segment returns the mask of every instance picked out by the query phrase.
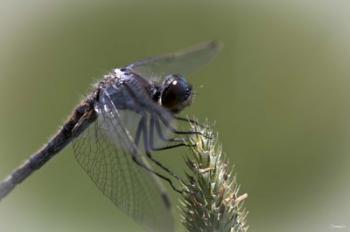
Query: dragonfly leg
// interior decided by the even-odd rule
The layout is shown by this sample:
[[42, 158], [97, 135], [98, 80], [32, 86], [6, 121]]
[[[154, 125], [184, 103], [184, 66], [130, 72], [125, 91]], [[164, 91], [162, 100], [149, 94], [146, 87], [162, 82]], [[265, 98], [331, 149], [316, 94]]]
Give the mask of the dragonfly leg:
[[[151, 149], [153, 151], [157, 151], [170, 149], [183, 146], [187, 146], [185, 147], [191, 146], [186, 139], [182, 138], [165, 139], [164, 135], [162, 133], [159, 123], [159, 121], [154, 118], [154, 115], [152, 115], [151, 120], [149, 134], [149, 149], [145, 149], [147, 150]], [[173, 142], [175, 141], [180, 143], [162, 147], [155, 147], [154, 142], [154, 127], [156, 128], [158, 135], [167, 141], [169, 141]], [[146, 155], [154, 162], [159, 166], [163, 168], [163, 170], [167, 171], [168, 173], [181, 182], [183, 182], [184, 181], [173, 172], [166, 167], [162, 165], [159, 161], [153, 158], [151, 152], [147, 152]], [[145, 135], [145, 139], [147, 139], [146, 137]], [[148, 144], [146, 140], [145, 143], [147, 143]], [[147, 133], [147, 131], [144, 132]]]
[[[160, 162], [154, 158], [153, 157], [150, 151], [148, 133], [147, 126], [146, 121], [147, 123], [147, 116], [148, 115], [144, 114], [141, 119], [138, 126], [136, 133], [135, 140], [136, 145], [139, 145], [140, 139], [142, 134], [143, 134], [145, 150], [146, 156], [153, 162], [165, 171], [175, 178], [180, 181], [182, 181], [181, 179], [166, 167]], [[159, 173], [155, 172], [155, 171], [150, 169], [141, 163], [141, 167], [142, 166], [156, 175], [161, 178], [167, 181], [173, 189], [177, 192], [182, 193], [182, 190], [178, 190], [174, 185], [172, 181], [168, 178]], [[137, 164], [137, 160], [135, 160], [136, 162]], [[138, 164], [140, 165], [140, 161]]]
[[[195, 145], [191, 144], [189, 139], [187, 138], [168, 138], [170, 139], [165, 138], [161, 130], [160, 126], [159, 121], [154, 118], [155, 117], [154, 115], [151, 119], [150, 128], [150, 146], [153, 151], [158, 151], [170, 149], [183, 146], [190, 147]], [[164, 141], [169, 142], [177, 142], [176, 144], [160, 147], [155, 147], [153, 139], [154, 139], [154, 133], [153, 128], [156, 128], [157, 133], [160, 138]]]
[[166, 181], [167, 181], [174, 191], [175, 191], [181, 194], [183, 193], [183, 190], [180, 190], [176, 188], [171, 180], [167, 177], [153, 170], [148, 167], [143, 163], [140, 161], [134, 156], [132, 156], [132, 160], [138, 165], [143, 168], [147, 171], [152, 173], [153, 174]]
[[155, 114], [152, 114], [150, 124], [150, 143], [152, 150], [158, 150], [158, 149], [154, 147], [154, 140], [153, 142], [154, 136], [154, 127], [160, 139], [166, 142], [177, 142], [183, 145], [184, 146], [189, 146], [189, 139], [187, 138], [166, 138], [163, 133], [160, 126], [159, 119], [158, 121]]
[[[211, 139], [211, 137], [208, 137], [208, 135], [200, 131], [192, 130], [182, 131], [178, 130], [171, 125], [170, 124], [160, 113], [159, 116], [159, 117], [164, 125], [171, 131], [175, 134], [190, 135], [199, 135], [209, 139]], [[180, 119], [181, 120], [184, 118]]]
[[[163, 164], [153, 157], [151, 151], [158, 151], [188, 145], [184, 143], [184, 142], [165, 147], [161, 148], [156, 148], [154, 144], [154, 127], [156, 124], [157, 120], [155, 120], [153, 116], [151, 118], [150, 129], [148, 134], [148, 129], [145, 123], [143, 123], [144, 141], [145, 149], [147, 157], [161, 168], [172, 176], [179, 181], [183, 182], [180, 177], [179, 177], [173, 172], [168, 168], [163, 165]], [[160, 132], [160, 137], [164, 137], [162, 138], [166, 140], [164, 141], [173, 141], [173, 139], [166, 139], [159, 128], [158, 132]]]
[[202, 124], [201, 124], [196, 120], [191, 119], [183, 117], [178, 116], [174, 116], [175, 119], [179, 121], [188, 122], [192, 123], [193, 124], [202, 128], [207, 128], [207, 126], [205, 126]]

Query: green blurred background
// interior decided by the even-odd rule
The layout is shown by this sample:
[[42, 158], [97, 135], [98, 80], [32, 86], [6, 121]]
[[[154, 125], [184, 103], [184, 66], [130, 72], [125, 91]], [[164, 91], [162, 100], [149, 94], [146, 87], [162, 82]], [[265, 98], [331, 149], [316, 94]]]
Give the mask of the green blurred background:
[[[16, 166], [47, 141], [94, 82], [110, 69], [145, 57], [175, 50], [203, 41], [218, 39], [224, 42], [225, 48], [215, 61], [190, 78], [198, 93], [193, 106], [184, 113], [215, 122], [225, 151], [235, 164], [242, 193], [247, 192], [249, 196], [246, 205], [249, 211], [250, 231], [349, 231], [350, 222], [349, 147], [350, 133], [349, 82], [350, 66], [350, 2], [337, 0], [321, 1], [158, 1], [78, 1], [0, 0], [0, 178], [4, 177]], [[74, 160], [72, 150], [68, 148], [20, 186], [0, 204], [0, 231], [86, 231], [141, 231], [140, 227], [121, 213], [101, 194]], [[182, 155], [186, 150], [159, 153], [160, 158], [179, 173], [183, 173]], [[184, 231], [179, 225], [178, 231]]]

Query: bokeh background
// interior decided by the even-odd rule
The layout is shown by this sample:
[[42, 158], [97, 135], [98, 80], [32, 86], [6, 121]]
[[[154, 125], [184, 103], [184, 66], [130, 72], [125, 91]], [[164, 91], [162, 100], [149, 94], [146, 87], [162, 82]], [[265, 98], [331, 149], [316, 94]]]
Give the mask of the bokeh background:
[[[242, 193], [247, 192], [249, 196], [246, 205], [249, 211], [250, 231], [350, 231], [350, 144], [350, 75], [350, 2], [341, 0], [273, 1], [206, 1], [78, 1], [0, 0], [0, 177], [4, 178], [9, 172], [47, 141], [96, 80], [112, 68], [149, 56], [176, 50], [203, 41], [218, 39], [224, 42], [225, 48], [215, 61], [190, 78], [198, 93], [194, 105], [184, 113], [215, 122], [224, 150], [235, 164]], [[70, 148], [52, 160], [0, 203], [0, 232], [17, 231], [141, 231], [140, 227], [120, 212], [101, 194], [76, 162]], [[184, 169], [182, 155], [186, 150], [158, 153], [160, 158], [180, 174]], [[178, 224], [178, 231], [184, 230]]]

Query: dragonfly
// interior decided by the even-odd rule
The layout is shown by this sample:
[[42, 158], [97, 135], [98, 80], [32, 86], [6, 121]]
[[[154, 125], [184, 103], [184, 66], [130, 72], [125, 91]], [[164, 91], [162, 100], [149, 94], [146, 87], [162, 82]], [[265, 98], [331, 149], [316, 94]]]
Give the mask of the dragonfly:
[[[187, 81], [186, 77], [193, 72], [213, 60], [222, 47], [221, 43], [216, 41], [209, 41], [177, 52], [149, 58], [112, 70], [104, 76], [74, 110], [60, 129], [38, 152], [34, 154], [0, 183], [0, 200], [9, 194], [14, 188], [66, 147], [72, 143], [75, 158], [91, 179], [102, 192], [107, 197], [122, 211], [131, 217], [148, 231], [172, 231], [174, 227], [171, 212], [171, 206], [169, 197], [163, 183], [168, 182], [172, 188], [179, 192], [171, 180], [171, 176], [180, 179], [152, 155], [154, 152], [182, 146], [189, 146], [188, 136], [199, 132], [188, 130], [183, 132], [177, 128], [177, 122], [196, 122], [178, 115], [182, 110], [191, 104], [193, 95], [192, 85]], [[165, 175], [156, 170], [155, 166], [168, 173]]]

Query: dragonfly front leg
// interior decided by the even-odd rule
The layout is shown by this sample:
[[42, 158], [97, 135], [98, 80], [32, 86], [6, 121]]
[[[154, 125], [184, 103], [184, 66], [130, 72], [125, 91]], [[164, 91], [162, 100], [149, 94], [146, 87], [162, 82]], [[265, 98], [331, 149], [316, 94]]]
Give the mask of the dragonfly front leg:
[[[175, 134], [184, 135], [199, 135], [211, 139], [207, 135], [202, 133], [202, 132], [194, 130], [190, 130], [182, 131], [178, 130], [171, 125], [168, 120], [165, 119], [162, 115], [163, 114], [158, 114], [159, 117], [163, 124], [171, 131]], [[184, 118], [175, 116], [174, 118], [181, 121], [187, 120]], [[191, 120], [193, 123], [199, 126], [201, 125], [196, 122], [196, 121]], [[204, 126], [203, 128], [205, 128]]]
[[201, 124], [196, 120], [191, 119], [178, 116], [174, 116], [175, 119], [179, 121], [185, 122], [189, 123], [188, 122], [199, 127], [204, 128], [208, 128], [208, 127], [202, 124]]

